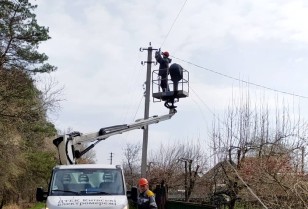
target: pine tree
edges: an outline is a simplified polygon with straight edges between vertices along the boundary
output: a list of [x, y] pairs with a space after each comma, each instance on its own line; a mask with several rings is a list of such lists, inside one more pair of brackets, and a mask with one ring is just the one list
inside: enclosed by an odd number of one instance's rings
[[32, 11], [38, 6], [30, 4], [28, 0], [0, 0], [0, 69], [7, 69], [5, 70], [16, 69], [34, 73], [41, 73], [55, 71], [56, 67], [46, 63], [48, 57], [46, 54], [38, 52], [38, 47], [40, 43], [49, 39], [50, 39], [48, 33], [49, 31], [47, 27], [41, 26], [37, 24], [36, 16]]

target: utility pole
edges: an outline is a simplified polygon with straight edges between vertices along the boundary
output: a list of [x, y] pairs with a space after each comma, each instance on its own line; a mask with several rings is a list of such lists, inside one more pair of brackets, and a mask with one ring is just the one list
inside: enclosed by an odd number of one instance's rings
[[188, 197], [188, 190], [187, 175], [187, 160], [183, 161], [185, 162], [185, 201], [187, 201]]
[[[146, 85], [145, 98], [145, 104], [144, 119], [148, 119], [149, 117], [150, 94], [151, 76], [151, 67], [152, 63], [155, 63], [152, 60], [152, 51], [154, 50], [158, 50], [152, 48], [151, 43], [149, 43], [149, 47], [147, 48], [140, 48], [140, 51], [147, 50], [148, 52], [148, 56], [147, 61], [141, 63], [147, 63]], [[148, 125], [146, 125], [143, 130], [143, 139], [142, 154], [141, 173], [141, 177], [142, 177], [146, 178], [147, 158], [148, 137]]]
[[[178, 160], [185, 163], [184, 166], [185, 164], [185, 180], [184, 184], [185, 192], [185, 202], [189, 201], [188, 200], [188, 174], [187, 163], [189, 163], [189, 167], [190, 183], [191, 181], [191, 167], [192, 161], [191, 159], [183, 158], [183, 157]], [[191, 184], [190, 185], [191, 187]]]
[[301, 149], [303, 149], [300, 151], [302, 151], [301, 155], [302, 153], [301, 166], [301, 171], [303, 175], [305, 172], [305, 166], [304, 168], [305, 162], [305, 148], [303, 145]]

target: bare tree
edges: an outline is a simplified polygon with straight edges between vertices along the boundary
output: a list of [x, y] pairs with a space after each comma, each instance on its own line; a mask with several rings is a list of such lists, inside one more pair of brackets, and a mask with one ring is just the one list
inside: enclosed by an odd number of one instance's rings
[[63, 98], [63, 94], [64, 86], [60, 86], [58, 81], [57, 81], [52, 77], [50, 75], [46, 75], [43, 77], [37, 77], [36, 81], [36, 85], [40, 91], [40, 98], [43, 103], [42, 102], [42, 107], [43, 107], [45, 111], [49, 111], [51, 113], [56, 113], [60, 108], [60, 101], [61, 103], [64, 99]]
[[198, 143], [193, 144], [193, 143], [189, 141], [185, 143], [176, 143], [172, 145], [167, 146], [162, 144], [158, 150], [158, 152], [154, 152], [150, 157], [150, 161], [153, 162], [153, 166], [150, 171], [149, 175], [152, 183], [154, 184], [158, 184], [163, 181], [168, 185], [168, 189], [172, 192], [176, 192], [178, 190], [185, 190], [185, 200], [188, 202], [192, 195], [193, 195], [199, 192], [195, 190], [196, 181], [197, 183], [199, 180], [199, 173], [203, 172], [206, 168], [207, 163], [207, 159], [201, 145]]
[[[235, 172], [229, 170], [226, 174], [230, 176], [230, 182], [232, 186], [239, 183], [249, 185], [252, 190], [242, 189], [240, 192], [239, 185], [237, 188], [227, 187], [229, 192], [236, 189], [236, 193], [230, 202], [229, 208], [234, 208], [237, 196], [241, 195], [242, 199], [254, 203], [256, 200], [255, 195], [260, 197], [259, 201], [271, 208], [285, 208], [308, 207], [304, 201], [307, 197], [306, 189], [308, 187], [303, 178], [305, 153], [303, 148], [307, 143], [307, 130], [308, 124], [296, 114], [290, 112], [290, 108], [282, 101], [282, 106], [277, 104], [273, 115], [269, 105], [260, 104], [262, 105], [255, 104], [253, 109], [248, 94], [245, 97], [241, 98], [237, 105], [234, 101], [229, 108], [223, 121], [217, 119], [213, 127], [212, 141], [215, 141], [215, 151], [220, 150], [219, 154], [229, 161], [230, 165], [234, 164]], [[301, 158], [297, 157], [299, 152], [301, 152]], [[239, 182], [241, 176], [244, 182]], [[294, 187], [294, 185], [302, 185], [299, 187]], [[255, 191], [253, 196], [251, 191]]]
[[135, 144], [133, 144], [127, 143], [126, 146], [123, 151], [124, 151], [124, 155], [125, 159], [123, 162], [123, 166], [127, 182], [128, 186], [135, 186], [135, 182], [136, 183], [139, 176], [141, 160], [141, 146], [139, 143]]

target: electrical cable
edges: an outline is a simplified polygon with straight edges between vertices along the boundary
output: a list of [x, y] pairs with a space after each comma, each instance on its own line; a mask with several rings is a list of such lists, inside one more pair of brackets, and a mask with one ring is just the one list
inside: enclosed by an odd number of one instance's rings
[[[227, 124], [226, 124], [222, 121], [220, 119], [210, 108], [202, 99], [191, 86], [190, 84], [189, 88], [197, 97], [201, 102], [208, 110], [218, 122], [227, 128], [231, 133], [234, 138], [239, 140], [239, 138], [237, 136], [233, 135], [232, 131], [230, 129]], [[224, 144], [225, 147], [229, 146], [225, 144]]]
[[185, 1], [176, 17], [171, 26], [169, 30], [162, 43], [160, 47], [161, 49], [164, 44], [172, 29], [179, 16], [183, 9], [186, 4], [187, 0], [185, 0]]
[[140, 108], [141, 103], [144, 97], [144, 95], [142, 95], [139, 103], [136, 111], [133, 118], [135, 118], [133, 120], [137, 119], [136, 118], [136, 116]]
[[207, 125], [206, 119], [204, 118], [206, 118], [205, 115], [202, 110], [200, 106], [197, 102], [198, 101], [195, 101], [192, 97], [192, 101], [197, 105], [197, 107], [199, 110], [201, 114], [205, 124]]
[[[136, 109], [135, 113], [133, 117], [133, 121], [137, 120], [136, 119], [136, 116], [139, 111], [141, 103], [142, 103], [144, 96], [142, 93], [141, 98], [138, 105], [137, 110]], [[128, 132], [125, 136], [125, 142], [127, 140], [130, 132]]]
[[[134, 84], [135, 84], [140, 77], [141, 73], [141, 66], [138, 71], [137, 68], [137, 64], [141, 65], [140, 64], [140, 62], [136, 62], [134, 68], [133, 72], [135, 73], [131, 74], [130, 74], [132, 78], [127, 79], [127, 80], [133, 81], [129, 83], [131, 84], [126, 88], [129, 93], [129, 95], [132, 95], [133, 91]], [[133, 110], [133, 105], [135, 104], [132, 104], [128, 105], [128, 108], [123, 108], [125, 109], [125, 113], [123, 115], [123, 123], [125, 123], [128, 117], [129, 112], [130, 112], [132, 108]], [[138, 59], [140, 59], [140, 56], [138, 52]]]
[[251, 82], [240, 79], [224, 74], [199, 65], [193, 63], [173, 56], [170, 56], [176, 59], [186, 63], [205, 70], [219, 75], [224, 77], [238, 81], [244, 83], [258, 87], [268, 90], [284, 94], [294, 96], [301, 98], [308, 99], [308, 96], [305, 96], [288, 92], [275, 89], [268, 87], [266, 87], [266, 86]]
[[211, 114], [215, 117], [213, 118], [217, 118], [216, 114], [212, 111], [209, 107], [201, 98], [191, 86], [190, 84], [189, 88], [197, 97], [201, 102], [205, 105], [209, 112], [211, 112]]

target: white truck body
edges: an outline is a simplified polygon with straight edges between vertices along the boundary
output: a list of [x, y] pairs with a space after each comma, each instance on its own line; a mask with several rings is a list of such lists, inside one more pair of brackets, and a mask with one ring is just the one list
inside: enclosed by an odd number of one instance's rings
[[51, 209], [76, 209], [80, 208], [96, 209], [100, 208], [109, 209], [128, 209], [128, 202], [126, 194], [126, 190], [125, 181], [122, 168], [120, 166], [96, 164], [81, 164], [79, 165], [61, 165], [54, 167], [46, 198], [46, 208]]
[[[119, 125], [103, 128], [96, 132], [87, 134], [82, 134], [78, 132], [74, 132], [70, 134], [60, 136], [52, 141], [57, 148], [60, 160], [60, 165], [54, 167], [49, 185], [47, 193], [41, 187], [37, 188], [36, 197], [37, 201], [46, 201], [46, 208], [51, 209], [96, 209], [100, 208], [109, 209], [128, 209], [128, 198], [136, 202], [137, 198], [137, 189], [133, 188], [129, 193], [126, 189], [124, 175], [121, 166], [96, 164], [76, 164], [76, 160], [91, 149], [98, 143], [111, 136], [137, 129], [147, 128], [148, 125], [154, 124], [171, 118], [176, 112], [175, 107], [172, 107], [168, 114], [160, 116], [153, 116], [149, 118], [138, 120], [131, 124]], [[81, 144], [93, 142], [90, 146], [83, 150], [76, 149], [76, 146]]]

